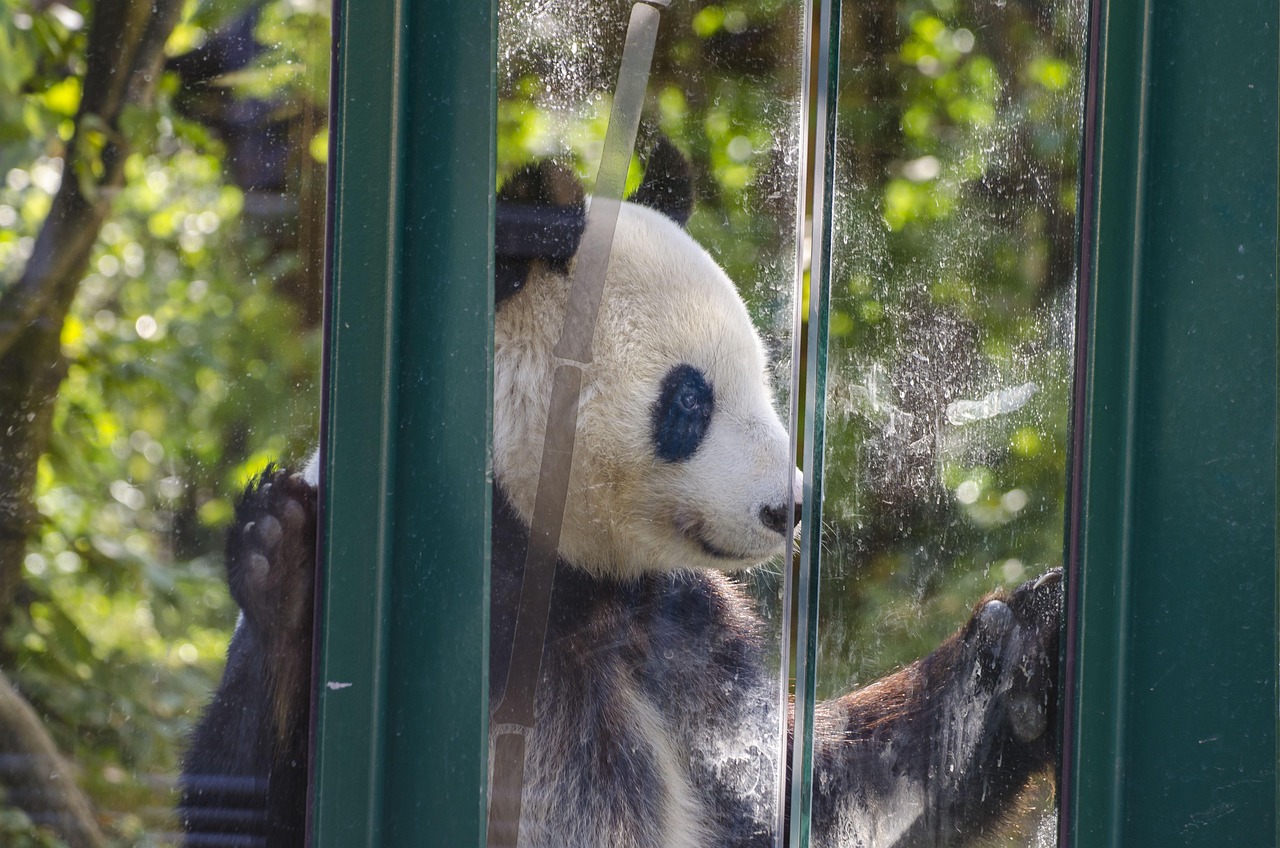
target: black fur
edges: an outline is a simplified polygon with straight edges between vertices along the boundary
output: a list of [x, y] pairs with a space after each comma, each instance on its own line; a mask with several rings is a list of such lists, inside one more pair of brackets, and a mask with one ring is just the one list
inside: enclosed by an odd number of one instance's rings
[[[499, 305], [522, 288], [534, 261], [542, 260], [555, 270], [563, 272], [578, 248], [585, 224], [585, 198], [580, 182], [568, 167], [552, 160], [542, 160], [520, 169], [504, 182], [497, 195], [495, 235], [495, 303]], [[661, 212], [683, 227], [692, 214], [695, 194], [691, 166], [676, 147], [666, 137], [660, 137], [649, 154], [644, 179], [629, 200]]]
[[[825, 776], [814, 796], [812, 816], [816, 844], [830, 844], [841, 799], [852, 793], [885, 794], [904, 781], [912, 781], [922, 789], [923, 813], [896, 843], [907, 846], [959, 846], [996, 832], [1031, 777], [1051, 767], [1056, 758], [1058, 642], [1062, 590], [1060, 569], [1019, 586], [1011, 595], [991, 595], [977, 606], [966, 627], [921, 661], [864, 689], [820, 706], [814, 751], [815, 771]], [[977, 726], [971, 757], [959, 759], [960, 738]], [[892, 745], [896, 756], [885, 758], [876, 754]]]
[[236, 508], [234, 525], [228, 536], [226, 559], [229, 587], [243, 614], [231, 641], [224, 677], [196, 728], [183, 763], [180, 785], [179, 817], [189, 848], [224, 848], [258, 846], [289, 848], [304, 845], [310, 705], [310, 678], [316, 533], [316, 492], [298, 476], [272, 466], [245, 490]]
[[[628, 582], [599, 579], [562, 563], [558, 564], [538, 702], [539, 728], [571, 727], [591, 731], [563, 734], [555, 753], [574, 777], [549, 793], [565, 817], [592, 808], [642, 829], [662, 821], [663, 783], [650, 743], [628, 718], [628, 699], [636, 691], [661, 709], [664, 725], [673, 728], [699, 806], [708, 811], [707, 845], [771, 845], [773, 822], [767, 814], [770, 727], [777, 727], [776, 696], [750, 603], [722, 574], [703, 572], [647, 575]], [[838, 845], [841, 809], [851, 798], [888, 799], [906, 779], [920, 785], [927, 812], [913, 823], [901, 845], [958, 846], [995, 830], [1029, 778], [1054, 762], [1060, 580], [1053, 574], [980, 604], [967, 626], [925, 659], [870, 687], [818, 706], [815, 752], [814, 845]], [[261, 617], [267, 595], [289, 622], [296, 596], [246, 574], [252, 556], [274, 552], [269, 574], [290, 574], [309, 592], [314, 548], [315, 496], [294, 477], [272, 470], [245, 494], [232, 535], [229, 575], [238, 595], [257, 586], [264, 597], [244, 600], [246, 618], [233, 639], [226, 674], [196, 733], [183, 769], [181, 818], [189, 846], [300, 846], [306, 819], [306, 731], [310, 697], [304, 686], [283, 689], [272, 665], [306, 660], [310, 641], [298, 627], [278, 628]], [[507, 671], [528, 531], [495, 485], [492, 575], [491, 707], [500, 700]], [[953, 741], [970, 720], [982, 725], [972, 758], [959, 758]], [[746, 731], [758, 734], [759, 742], [726, 759], [721, 741]], [[264, 544], [259, 528], [273, 519], [284, 531]], [[278, 649], [284, 638], [293, 642], [292, 653]], [[558, 799], [562, 791], [586, 793]]]
[[[663, 787], [650, 742], [628, 719], [627, 694], [634, 685], [647, 700], [665, 705], [666, 720], [691, 732], [675, 740], [703, 806], [715, 816], [707, 831], [715, 837], [707, 846], [771, 847], [773, 827], [757, 802], [769, 793], [770, 753], [764, 746], [730, 768], [723, 768], [713, 742], [766, 722], [776, 728], [776, 689], [767, 674], [757, 619], [746, 611], [749, 603], [718, 573], [649, 574], [628, 582], [596, 578], [561, 561], [557, 567], [537, 705], [538, 728], [581, 727], [562, 750], [566, 764], [578, 773], [569, 785], [588, 788], [599, 797], [564, 798], [564, 816], [592, 808], [608, 810], [610, 819], [631, 822], [635, 828], [658, 827], [663, 820]], [[490, 709], [502, 700], [498, 682], [506, 680], [529, 532], [507, 500], [499, 484], [494, 487], [491, 590]], [[550, 845], [534, 837], [530, 845]]]
[[694, 177], [690, 163], [668, 138], [660, 136], [649, 155], [643, 180], [637, 190], [629, 199], [633, 202], [661, 212], [681, 226], [685, 226], [693, 211], [695, 198]]
[[699, 369], [684, 363], [673, 368], [664, 379], [653, 412], [652, 438], [656, 455], [666, 462], [679, 462], [689, 459], [697, 450], [711, 421], [715, 405], [714, 389]]
[[585, 223], [585, 201], [581, 185], [569, 169], [550, 159], [523, 168], [506, 181], [497, 195], [495, 243], [495, 303], [500, 304], [523, 287], [533, 261], [544, 260], [554, 269], [563, 272], [578, 248]]

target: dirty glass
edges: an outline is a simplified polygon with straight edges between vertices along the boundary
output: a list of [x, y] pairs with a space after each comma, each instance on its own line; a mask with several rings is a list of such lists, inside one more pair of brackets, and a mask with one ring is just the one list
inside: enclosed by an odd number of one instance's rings
[[[499, 7], [497, 238], [494, 430], [495, 491], [492, 617], [489, 845], [771, 843], [781, 831], [788, 611], [783, 558], [796, 519], [795, 443], [791, 436], [804, 121], [802, 102], [807, 10], [802, 2], [649, 3], [505, 0]], [[609, 254], [598, 313], [574, 300], [599, 248], [592, 233], [603, 231]], [[656, 22], [651, 58], [631, 65], [642, 81], [619, 72], [639, 39], [636, 20]], [[620, 132], [620, 104], [629, 85], [638, 119], [634, 141]], [[549, 509], [554, 469], [562, 474], [563, 509]], [[608, 176], [609, 149], [624, 145], [619, 171]], [[586, 334], [590, 352], [561, 340]], [[535, 566], [539, 541], [552, 562]]]
[[[306, 0], [187, 2], [179, 0], [0, 0], [0, 844], [16, 846], [176, 845], [181, 839], [177, 781], [193, 728], [220, 679], [238, 612], [224, 573], [223, 552], [240, 489], [271, 462], [301, 463], [316, 440], [325, 188], [329, 21], [328, 4]], [[193, 780], [208, 802], [186, 822], [205, 836], [187, 844], [263, 844], [266, 767], [237, 766]], [[220, 728], [210, 740], [229, 761], [263, 741], [256, 728]], [[262, 693], [230, 691], [227, 709], [246, 716]], [[309, 589], [287, 589], [305, 620]], [[292, 649], [309, 665], [305, 638]]]
[[[826, 260], [815, 272], [815, 286], [830, 286], [821, 320], [827, 331], [820, 547], [808, 553], [821, 561], [816, 660], [817, 721], [811, 820], [814, 844], [829, 844], [856, 832], [879, 845], [904, 837], [914, 844], [948, 844], [963, 836], [990, 845], [1055, 844], [1056, 685], [1063, 521], [1076, 283], [1076, 216], [1086, 10], [1081, 0], [1051, 3], [992, 0], [876, 0], [840, 6], [832, 34], [837, 70], [825, 115], [834, 122]], [[834, 771], [848, 759], [867, 791], [857, 803], [842, 805], [832, 789]]]

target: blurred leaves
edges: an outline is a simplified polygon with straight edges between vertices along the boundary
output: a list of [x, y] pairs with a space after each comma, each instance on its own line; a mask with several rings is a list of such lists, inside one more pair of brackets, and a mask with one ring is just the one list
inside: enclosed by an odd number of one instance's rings
[[[970, 0], [901, 0], [844, 7], [837, 133], [831, 300], [819, 679], [820, 698], [864, 685], [932, 650], [964, 621], [984, 594], [1000, 586], [1011, 588], [1062, 562], [1076, 277], [1075, 191], [1080, 140], [1085, 4]], [[1043, 794], [1018, 828], [984, 845], [1027, 844], [1040, 824], [1052, 820], [1052, 796]], [[1022, 403], [978, 417], [950, 414], [1016, 395]]]
[[[23, 561], [23, 584], [0, 638], [0, 662], [73, 762], [113, 839], [122, 845], [157, 845], [172, 828], [170, 786], [187, 733], [219, 674], [236, 609], [227, 592], [221, 564], [222, 533], [231, 516], [232, 500], [248, 476], [274, 458], [300, 459], [316, 441], [319, 338], [291, 294], [278, 284], [300, 265], [278, 222], [255, 212], [268, 198], [238, 183], [221, 132], [186, 114], [179, 105], [183, 81], [169, 70], [152, 105], [128, 107], [118, 129], [129, 149], [123, 187], [111, 196], [111, 209], [60, 335], [67, 368], [53, 415], [53, 438], [38, 467], [36, 502], [41, 522]], [[20, 275], [64, 173], [71, 120], [79, 106], [84, 60], [83, 20], [92, 17], [92, 3], [0, 2], [0, 292]], [[258, 98], [285, 118], [299, 112], [298, 102], [324, 101], [328, 69], [328, 9], [295, 2], [270, 2], [261, 10], [257, 36], [271, 39], [249, 65], [258, 86], [234, 86], [236, 99]], [[248, 9], [248, 3], [190, 3], [166, 47], [172, 57], [197, 48]], [[82, 117], [80, 143], [71, 171], [83, 186], [94, 182], [108, 128]], [[0, 809], [0, 843], [55, 845], [15, 810]], [[292, 204], [296, 228], [297, 198], [286, 193], [271, 197], [269, 208]]]

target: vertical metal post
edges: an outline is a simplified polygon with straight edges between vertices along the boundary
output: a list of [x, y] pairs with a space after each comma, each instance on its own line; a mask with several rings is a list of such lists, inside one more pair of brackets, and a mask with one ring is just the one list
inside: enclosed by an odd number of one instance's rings
[[314, 844], [318, 846], [482, 846], [484, 838], [487, 714], [489, 487], [495, 114], [496, 4], [347, 0], [336, 11], [328, 348], [323, 431], [324, 569], [314, 773]]
[[809, 845], [812, 795], [812, 764], [822, 532], [823, 463], [826, 447], [824, 428], [831, 258], [831, 217], [834, 189], [834, 151], [840, 41], [840, 0], [821, 0], [820, 11], [816, 115], [818, 120], [814, 166], [812, 250], [810, 278], [810, 300], [805, 406], [804, 481], [800, 565], [796, 589], [797, 613], [795, 656], [795, 701], [792, 748], [789, 846], [803, 848]]
[[1270, 845], [1276, 840], [1277, 218], [1280, 93], [1280, 12], [1274, 4], [1224, 4], [1198, 0], [1157, 3], [1101, 2], [1091, 170], [1086, 174], [1087, 356], [1080, 376], [1083, 413], [1074, 480], [1076, 530], [1069, 555], [1076, 568], [1068, 599], [1075, 614], [1069, 658], [1074, 696], [1066, 746], [1070, 767], [1063, 793], [1065, 824], [1074, 846]]

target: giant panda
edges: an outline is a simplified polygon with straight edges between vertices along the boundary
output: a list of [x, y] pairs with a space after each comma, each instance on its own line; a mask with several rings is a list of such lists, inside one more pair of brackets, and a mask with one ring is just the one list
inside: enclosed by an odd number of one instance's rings
[[[771, 403], [762, 345], [732, 281], [682, 227], [693, 207], [689, 167], [669, 143], [658, 143], [639, 191], [619, 211], [591, 364], [584, 378], [571, 478], [532, 732], [528, 738], [519, 844], [528, 848], [773, 846], [779, 746], [779, 698], [753, 603], [729, 576], [790, 549], [789, 519], [800, 510], [787, 433]], [[814, 846], [961, 846], [996, 829], [1030, 779], [1054, 760], [1060, 585], [1056, 569], [1012, 591], [980, 600], [966, 625], [925, 658], [885, 679], [816, 707], [811, 839]], [[226, 549], [228, 580], [241, 611], [223, 679], [194, 733], [181, 778], [180, 816], [189, 846], [216, 844], [216, 832], [251, 838], [241, 844], [302, 845], [305, 812], [311, 595], [317, 501], [314, 457], [305, 473], [270, 468], [245, 490]], [[583, 217], [583, 191], [568, 170], [544, 162], [516, 174], [500, 191], [494, 369], [491, 711], [507, 675], [548, 407], [548, 389]]]

